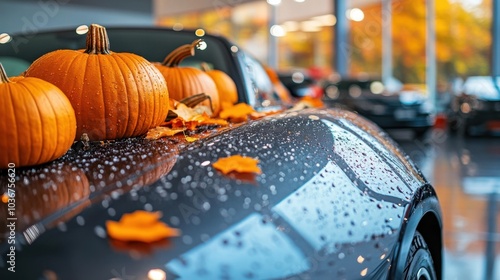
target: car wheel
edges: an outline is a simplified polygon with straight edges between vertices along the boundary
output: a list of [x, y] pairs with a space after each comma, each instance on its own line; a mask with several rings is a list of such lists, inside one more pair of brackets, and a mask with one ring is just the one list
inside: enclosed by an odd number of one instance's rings
[[411, 280], [433, 280], [437, 279], [436, 274], [434, 267], [432, 256], [426, 243], [422, 235], [417, 231], [414, 236], [412, 242], [409, 254], [407, 258], [404, 270], [404, 279]]

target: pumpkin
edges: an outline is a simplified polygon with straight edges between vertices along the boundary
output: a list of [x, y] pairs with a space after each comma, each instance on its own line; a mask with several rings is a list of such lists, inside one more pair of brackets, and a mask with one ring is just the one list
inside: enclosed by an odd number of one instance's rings
[[119, 139], [138, 136], [146, 133], [148, 129], [156, 126], [163, 122], [168, 113], [169, 95], [166, 83], [160, 72], [148, 61], [143, 57], [130, 53], [115, 53], [110, 50], [106, 29], [100, 25], [92, 24], [89, 29], [86, 40], [86, 49], [78, 50], [58, 50], [45, 54], [32, 63], [25, 73], [26, 76], [41, 78], [58, 86], [68, 97], [76, 112], [77, 126], [77, 131], [75, 139], [80, 139], [83, 133], [87, 133], [91, 141]]
[[291, 103], [292, 101], [291, 95], [287, 88], [286, 88], [280, 80], [275, 70], [272, 68], [268, 66], [264, 66], [264, 68], [273, 85], [275, 91], [279, 98], [285, 103]]
[[214, 69], [210, 69], [208, 63], [201, 63], [201, 69], [210, 76], [215, 83], [218, 91], [219, 96], [219, 100], [221, 104], [226, 103], [235, 104], [238, 100], [238, 94], [236, 85], [231, 77], [224, 72], [220, 70]]
[[192, 67], [179, 67], [179, 64], [186, 58], [194, 55], [196, 46], [199, 47], [203, 40], [199, 39], [190, 44], [182, 45], [167, 55], [162, 63], [153, 63], [160, 71], [167, 82], [170, 94], [173, 99], [180, 100], [198, 94], [203, 93], [210, 97], [211, 103], [207, 100], [203, 104], [207, 106], [212, 106], [212, 112], [215, 116], [220, 110], [220, 106], [219, 95], [216, 84], [208, 74], [199, 69]]
[[3, 67], [0, 63], [0, 152], [0, 168], [8, 168], [10, 163], [18, 167], [37, 165], [51, 161], [60, 157], [70, 149], [76, 134], [76, 122], [75, 113], [69, 100], [59, 88], [49, 82], [36, 78], [15, 77], [9, 80]]

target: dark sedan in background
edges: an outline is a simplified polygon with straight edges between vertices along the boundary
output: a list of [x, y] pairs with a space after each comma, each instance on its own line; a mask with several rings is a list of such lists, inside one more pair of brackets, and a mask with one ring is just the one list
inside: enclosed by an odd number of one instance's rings
[[463, 84], [457, 88], [450, 105], [450, 115], [449, 117], [452, 129], [457, 130], [469, 135], [500, 134], [500, 77], [482, 76], [472, 76], [467, 78]]
[[354, 111], [376, 123], [380, 127], [386, 129], [395, 129], [408, 128], [412, 130], [419, 136], [423, 135], [434, 125], [434, 115], [432, 106], [427, 97], [427, 93], [424, 87], [420, 85], [404, 85], [395, 79], [391, 79], [384, 84], [381, 80], [377, 79], [353, 78], [344, 78], [334, 81], [328, 81], [323, 85], [324, 91], [324, 102], [329, 106], [342, 108]]
[[323, 90], [321, 86], [320, 87], [320, 82], [316, 80], [304, 70], [298, 69], [294, 69], [290, 70], [286, 70], [278, 71], [278, 76], [280, 80], [283, 84], [288, 90], [292, 96], [296, 98], [309, 97], [318, 98], [322, 98], [323, 94]]
[[[105, 142], [92, 143], [84, 150], [77, 143], [62, 159], [40, 166], [15, 170], [16, 200], [16, 226], [12, 231], [7, 225], [8, 205], [4, 199], [0, 209], [0, 268], [0, 279], [335, 279], [442, 279], [442, 216], [436, 193], [417, 168], [387, 135], [371, 122], [351, 112], [332, 108], [287, 111], [221, 130], [211, 127], [205, 127], [203, 137], [193, 143], [186, 141], [184, 136], [148, 140], [141, 137]], [[262, 66], [248, 54], [224, 38], [205, 34], [206, 50], [197, 52], [188, 64], [208, 63], [230, 75], [237, 85], [240, 102], [246, 102], [259, 109], [280, 106], [279, 100], [273, 99], [272, 86]], [[111, 50], [133, 52], [158, 62], [174, 48], [197, 39], [194, 32], [151, 28], [108, 28]], [[161, 221], [181, 231], [180, 236], [154, 243], [122, 242], [109, 237], [105, 224], [137, 209], [162, 212]], [[60, 48], [81, 49], [86, 39], [72, 30], [31, 34], [29, 40], [22, 36], [12, 36], [12, 42], [0, 46], [0, 57], [10, 56], [30, 62], [45, 53]], [[260, 174], [224, 174], [214, 168], [212, 163], [230, 155], [242, 155], [259, 159]], [[421, 113], [409, 107], [395, 114], [403, 122]], [[0, 175], [0, 190], [6, 196], [9, 172], [3, 169]], [[362, 85], [347, 86], [347, 94], [362, 94]], [[13, 248], [7, 240], [16, 240]], [[344, 90], [339, 84], [339, 96]]]

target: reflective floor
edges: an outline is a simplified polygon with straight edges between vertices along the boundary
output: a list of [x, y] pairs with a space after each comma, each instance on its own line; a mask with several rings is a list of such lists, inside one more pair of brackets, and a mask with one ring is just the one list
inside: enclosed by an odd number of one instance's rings
[[421, 140], [415, 140], [400, 133], [392, 132], [393, 136], [410, 157], [414, 159], [424, 174], [432, 183], [436, 189], [441, 202], [444, 219], [444, 241], [445, 247], [444, 276], [445, 280], [465, 279], [470, 280], [481, 280], [500, 279], [500, 137], [466, 137], [459, 135], [451, 135], [441, 130], [434, 130], [425, 138]]

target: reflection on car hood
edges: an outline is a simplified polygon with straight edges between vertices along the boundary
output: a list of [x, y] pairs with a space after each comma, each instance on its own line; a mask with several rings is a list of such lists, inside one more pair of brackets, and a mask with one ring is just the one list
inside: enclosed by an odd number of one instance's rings
[[[90, 202], [66, 222], [59, 221], [54, 229], [43, 221], [35, 224], [34, 229], [48, 229], [29, 245], [26, 239], [18, 235], [19, 249], [16, 256], [18, 264], [30, 264], [30, 268], [17, 272], [22, 279], [36, 278], [46, 271], [51, 271], [63, 279], [106, 279], [131, 275], [142, 279], [151, 268], [163, 268], [168, 274], [167, 279], [267, 279], [306, 275], [314, 279], [327, 277], [358, 278], [362, 276], [379, 279], [379, 268], [385, 273], [394, 249], [407, 207], [417, 186], [411, 183], [393, 190], [383, 184], [374, 185], [362, 180], [353, 168], [358, 160], [362, 160], [361, 150], [351, 145], [348, 130], [361, 129], [351, 123], [357, 116], [347, 112], [332, 110], [291, 112], [248, 123], [177, 149], [149, 143], [150, 152], [140, 149], [139, 157], [134, 156], [137, 145], [135, 141], [125, 141], [121, 149], [110, 150], [106, 162], [111, 166], [113, 160], [126, 163], [131, 157], [135, 160], [112, 172], [106, 168], [106, 163], [97, 163], [90, 158], [76, 163], [74, 170], [83, 169], [89, 178], [103, 178], [103, 187], [98, 181], [90, 184]], [[123, 214], [138, 209], [163, 211], [162, 220], [183, 232], [181, 236], [160, 244], [125, 244], [107, 239], [104, 226], [105, 220], [116, 220]], [[236, 154], [258, 158], [263, 173], [258, 175], [222, 175], [210, 165], [219, 158]], [[112, 183], [106, 181], [110, 174], [123, 174], [133, 174]], [[388, 169], [386, 174], [375, 174], [389, 180], [397, 180], [399, 175]], [[157, 173], [162, 175], [151, 176], [157, 182], [145, 181], [141, 184], [133, 179]], [[81, 168], [96, 163], [95, 169]], [[376, 129], [367, 123], [366, 130]], [[144, 159], [147, 163], [141, 164], [139, 158]], [[7, 250], [5, 242], [1, 248]], [[148, 162], [152, 156], [156, 160]]]

